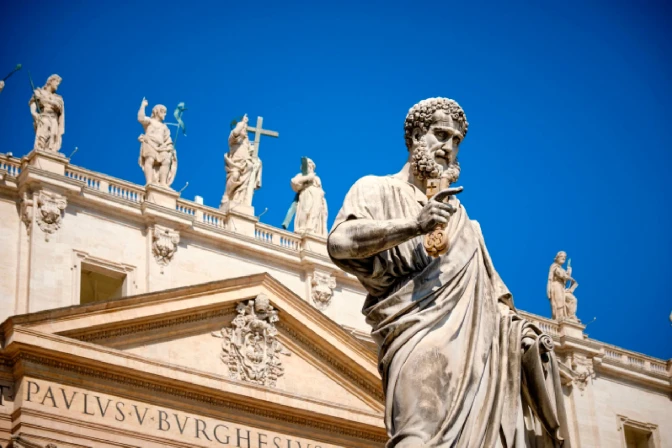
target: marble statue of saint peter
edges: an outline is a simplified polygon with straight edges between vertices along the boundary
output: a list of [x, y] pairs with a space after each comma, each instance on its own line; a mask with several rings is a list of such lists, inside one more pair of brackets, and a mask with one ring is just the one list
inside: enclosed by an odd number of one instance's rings
[[[385, 421], [389, 437], [387, 448], [451, 447], [569, 447], [563, 396], [551, 339], [517, 313], [512, 296], [495, 269], [487, 250], [479, 224], [468, 217], [464, 206], [455, 196], [462, 188], [447, 188], [428, 199], [428, 179], [444, 178], [444, 186], [456, 182], [461, 172], [456, 157], [469, 128], [463, 109], [454, 101], [446, 98], [431, 98], [420, 102], [410, 109], [404, 125], [408, 159], [399, 173], [387, 176], [364, 176], [350, 188], [328, 238], [328, 251], [335, 264], [357, 277], [368, 292], [363, 310], [379, 348], [379, 368], [386, 397]], [[426, 251], [422, 238], [438, 227], [444, 227], [448, 243], [447, 251], [433, 259]]]

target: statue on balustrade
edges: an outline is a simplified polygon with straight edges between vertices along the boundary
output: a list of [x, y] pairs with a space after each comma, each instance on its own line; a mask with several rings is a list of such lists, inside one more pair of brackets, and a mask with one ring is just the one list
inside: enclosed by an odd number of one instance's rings
[[[571, 259], [568, 263], [567, 270], [563, 269], [563, 265], [567, 259], [567, 254], [563, 251], [559, 251], [556, 256], [554, 262], [550, 267], [548, 276], [547, 287], [547, 296], [551, 302], [552, 312], [552, 318], [559, 321], [563, 320], [578, 321], [576, 316], [577, 302], [574, 292], [578, 285], [576, 281], [572, 276]], [[569, 286], [566, 285], [569, 281]]]
[[54, 152], [58, 152], [61, 148], [62, 144], [62, 137], [64, 133], [64, 102], [62, 97], [56, 93], [62, 79], [58, 74], [52, 74], [43, 87], [35, 89], [29, 103], [31, 114], [33, 118], [34, 128], [36, 134], [34, 145], [34, 149]]
[[254, 190], [261, 188], [261, 171], [262, 167], [261, 160], [254, 153], [248, 137], [248, 118], [246, 114], [235, 126], [231, 131], [228, 140], [229, 152], [223, 156], [225, 160], [226, 180], [225, 191], [221, 201], [220, 208], [226, 208], [235, 204], [251, 206]]
[[295, 203], [291, 206], [295, 209], [294, 226], [294, 231], [299, 233], [307, 232], [323, 236], [327, 236], [327, 205], [324, 192], [320, 178], [315, 173], [315, 164], [310, 158], [302, 158], [302, 172], [293, 177], [290, 182], [292, 188], [296, 193]]
[[455, 196], [463, 189], [452, 187], [461, 172], [456, 156], [469, 127], [463, 110], [455, 101], [445, 98], [430, 98], [412, 106], [406, 118], [404, 127], [408, 158], [400, 173], [386, 176], [366, 176], [357, 181], [348, 192], [328, 238], [328, 251], [335, 264], [357, 277], [368, 292], [363, 310], [379, 348], [379, 367], [386, 398], [385, 422], [389, 436], [387, 448], [448, 447], [569, 447], [566, 415], [558, 369], [551, 338], [517, 312], [511, 294], [497, 272], [485, 244], [480, 225], [469, 217], [464, 206]]
[[164, 122], [167, 110], [165, 106], [160, 104], [155, 105], [152, 109], [151, 117], [146, 117], [145, 109], [149, 103], [144, 97], [138, 112], [138, 120], [146, 132], [137, 138], [141, 142], [139, 164], [144, 172], [147, 185], [152, 184], [170, 188], [175, 177], [177, 168], [177, 159], [169, 128]]

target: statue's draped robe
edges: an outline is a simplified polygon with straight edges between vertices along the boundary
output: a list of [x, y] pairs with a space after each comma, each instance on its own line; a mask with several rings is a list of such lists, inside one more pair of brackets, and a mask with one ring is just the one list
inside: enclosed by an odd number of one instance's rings
[[261, 161], [258, 157], [254, 157], [252, 153], [252, 147], [246, 135], [240, 141], [236, 136], [237, 127], [231, 133], [229, 137], [229, 153], [224, 155], [227, 178], [224, 196], [222, 200], [222, 204], [229, 202], [252, 205], [253, 191], [261, 187]]
[[570, 280], [571, 276], [567, 272], [559, 263], [553, 263], [549, 270], [547, 286], [547, 296], [551, 302], [552, 314], [552, 318], [556, 320], [568, 319], [572, 320], [576, 320], [576, 299], [572, 292], [568, 291], [566, 287], [566, 282]]
[[[140, 167], [143, 168], [147, 158], [154, 159], [154, 179], [158, 180], [158, 173], [161, 165], [165, 163], [169, 163], [169, 171], [167, 175], [166, 183], [168, 186], [172, 185], [176, 174], [177, 166], [177, 155], [173, 143], [170, 131], [167, 125], [158, 119], [153, 117], [149, 118], [145, 118], [145, 121], [141, 123], [146, 132], [138, 137], [138, 141], [141, 141], [140, 153], [138, 162]], [[160, 128], [160, 132], [147, 132], [149, 126]]]
[[311, 232], [320, 235], [326, 236], [327, 232], [327, 205], [320, 178], [316, 176], [306, 187], [305, 175], [297, 174], [291, 181], [291, 185], [293, 190], [298, 193], [298, 202], [294, 221], [295, 227], [295, 232]]
[[[556, 360], [553, 353], [541, 354], [550, 339], [514, 311], [511, 295], [493, 267], [477, 223], [470, 220], [457, 198], [450, 199], [457, 208], [447, 227], [450, 245], [447, 253], [437, 259], [430, 258], [423, 249], [422, 237], [416, 237], [393, 248], [364, 259], [334, 260], [337, 265], [358, 277], [369, 293], [363, 310], [379, 348], [379, 368], [386, 396], [386, 425], [390, 438], [387, 447], [569, 447], [568, 441], [562, 446], [561, 438], [566, 436], [566, 418]], [[343, 222], [354, 219], [383, 220], [416, 218], [427, 199], [417, 188], [398, 178], [366, 176], [356, 183], [347, 195], [332, 232]], [[535, 336], [536, 343], [523, 354], [520, 341], [524, 332]]]
[[64, 131], [64, 102], [62, 97], [56, 93], [52, 93], [43, 88], [33, 90], [34, 94], [30, 99], [29, 104], [36, 103], [39, 110], [39, 118], [34, 121], [34, 129], [36, 133], [34, 148], [37, 149], [57, 152], [61, 148]]

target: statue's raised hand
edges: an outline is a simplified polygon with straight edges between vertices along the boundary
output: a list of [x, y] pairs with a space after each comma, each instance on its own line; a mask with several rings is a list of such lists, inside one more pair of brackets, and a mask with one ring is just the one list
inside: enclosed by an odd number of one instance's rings
[[421, 211], [416, 219], [421, 234], [425, 234], [430, 232], [439, 226], [445, 226], [452, 215], [456, 210], [454, 206], [443, 202], [447, 197], [460, 193], [463, 189], [461, 186], [456, 188], [448, 188], [440, 191], [430, 199]]
[[146, 107], [148, 104], [148, 103], [147, 99], [143, 97], [143, 98], [141, 103], [142, 107]]

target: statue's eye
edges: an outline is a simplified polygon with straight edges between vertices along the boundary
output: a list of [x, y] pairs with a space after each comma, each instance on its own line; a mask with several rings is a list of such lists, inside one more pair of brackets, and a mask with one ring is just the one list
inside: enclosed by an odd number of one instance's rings
[[453, 138], [453, 144], [456, 146], [460, 144], [460, 138], [456, 136], [454, 137]]
[[444, 131], [439, 131], [435, 134], [438, 139], [443, 141], [444, 140], [447, 138], [447, 133]]

